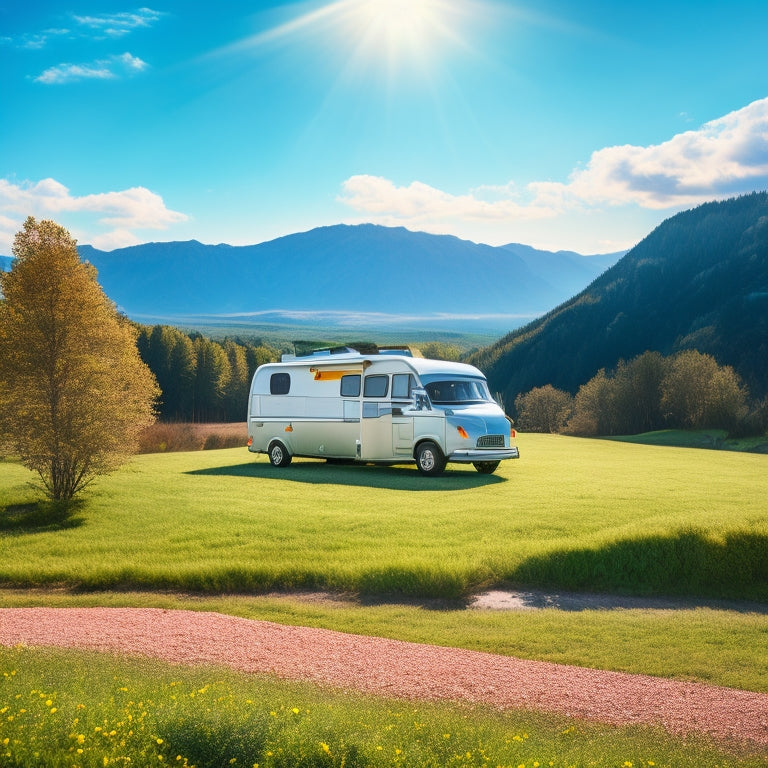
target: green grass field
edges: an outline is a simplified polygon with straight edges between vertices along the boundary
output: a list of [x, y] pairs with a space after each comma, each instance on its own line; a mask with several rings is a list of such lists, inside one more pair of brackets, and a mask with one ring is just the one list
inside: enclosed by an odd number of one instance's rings
[[0, 586], [59, 586], [82, 589], [171, 589], [206, 593], [261, 592], [277, 589], [318, 588], [371, 595], [458, 598], [485, 586], [503, 582], [557, 588], [768, 600], [768, 480], [768, 456], [667, 448], [554, 436], [526, 435], [519, 439], [522, 459], [505, 463], [496, 475], [484, 476], [456, 465], [440, 479], [423, 478], [413, 467], [330, 466], [318, 461], [299, 461], [280, 471], [243, 449], [140, 456], [118, 474], [102, 479], [71, 516], [37, 502], [27, 485], [31, 477], [19, 464], [0, 464], [3, 553], [0, 569]]
[[[146, 605], [219, 611], [254, 618], [489, 651], [600, 668], [643, 673], [768, 692], [768, 595], [768, 456], [544, 435], [521, 435], [518, 441], [522, 457], [489, 477], [455, 465], [440, 479], [422, 478], [413, 467], [345, 467], [300, 460], [281, 471], [243, 449], [138, 456], [117, 474], [101, 479], [69, 513], [40, 502], [28, 483], [34, 478], [15, 462], [0, 462], [0, 605]], [[640, 747], [659, 741], [646, 733], [551, 722], [519, 713], [500, 716], [447, 708], [425, 718], [438, 745], [444, 717], [465, 725], [461, 765], [485, 765], [478, 750], [492, 740], [494, 765], [672, 765], [757, 765], [755, 758], [673, 740], [654, 756]], [[364, 705], [355, 701], [325, 724], [329, 737], [296, 736], [290, 757], [280, 763], [273, 749], [262, 748], [260, 765], [342, 765], [387, 765], [447, 765], [416, 739], [404, 739], [409, 759], [376, 754], [388, 715], [373, 715], [369, 739], [351, 740], [349, 719]], [[502, 585], [678, 596], [682, 607], [672, 610], [609, 610], [497, 612], [464, 610], [462, 598], [489, 585]], [[221, 694], [233, 709], [209, 707], [195, 715], [192, 743], [209, 734], [209, 752], [243, 716], [248, 680]], [[40, 662], [25, 658], [24, 667], [64, 692], [76, 684], [66, 670], [82, 666], [81, 656], [42, 655]], [[505, 751], [495, 738], [527, 731], [537, 749]], [[306, 600], [291, 591], [318, 589], [342, 593], [349, 599], [334, 602]], [[165, 689], [143, 695], [159, 706], [154, 718], [170, 712], [173, 694]], [[284, 702], [296, 694], [278, 682], [259, 698]], [[300, 709], [315, 708], [328, 692], [303, 692]], [[137, 686], [152, 686], [155, 673], [140, 667], [131, 678]], [[715, 597], [759, 602], [718, 608], [705, 601]], [[46, 763], [52, 765], [102, 765], [95, 751], [93, 761]], [[0, 716], [0, 741], [16, 738]], [[194, 690], [194, 673], [171, 672]], [[3, 672], [21, 665], [4, 650]], [[573, 726], [572, 746], [565, 749], [561, 732]], [[56, 737], [69, 748], [70, 721]], [[87, 706], [99, 706], [106, 695], [96, 691]], [[340, 748], [354, 742], [358, 763]], [[29, 750], [17, 765], [37, 765]], [[376, 703], [385, 714], [399, 703]], [[196, 765], [224, 764], [205, 756]], [[334, 760], [317, 745], [332, 745]]]
[[553, 768], [597, 766], [621, 768], [757, 768], [765, 765], [765, 754], [754, 748], [735, 744], [719, 745], [704, 737], [674, 738], [652, 727], [610, 727], [559, 716], [520, 711], [497, 712], [486, 707], [399, 701], [325, 689], [312, 685], [277, 681], [266, 676], [241, 675], [222, 669], [176, 667], [151, 660], [123, 659], [104, 654], [44, 649], [0, 649], [0, 763], [4, 766], [44, 766], [48, 768], [100, 768], [113, 765], [171, 765], [204, 768], [239, 766], [270, 768], [378, 768], [383, 766]]

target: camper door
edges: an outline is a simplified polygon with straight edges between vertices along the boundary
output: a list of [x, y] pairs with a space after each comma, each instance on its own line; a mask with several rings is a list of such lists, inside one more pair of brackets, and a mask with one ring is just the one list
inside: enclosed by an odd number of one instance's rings
[[392, 404], [390, 398], [390, 378], [389, 374], [369, 373], [363, 378], [363, 391], [362, 414], [360, 425], [360, 458], [371, 460], [390, 460], [392, 456]]

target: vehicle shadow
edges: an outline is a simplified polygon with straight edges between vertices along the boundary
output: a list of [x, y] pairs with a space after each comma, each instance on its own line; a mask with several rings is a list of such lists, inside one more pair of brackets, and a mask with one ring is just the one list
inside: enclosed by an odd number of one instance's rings
[[360, 464], [349, 465], [329, 464], [322, 461], [294, 461], [289, 467], [276, 468], [269, 464], [250, 461], [228, 466], [192, 470], [186, 474], [247, 477], [311, 484], [331, 484], [396, 490], [431, 491], [453, 491], [471, 489], [506, 482], [505, 478], [495, 475], [484, 475], [473, 471], [448, 469], [441, 476], [433, 478], [420, 475], [415, 468], [402, 466], [380, 466]]

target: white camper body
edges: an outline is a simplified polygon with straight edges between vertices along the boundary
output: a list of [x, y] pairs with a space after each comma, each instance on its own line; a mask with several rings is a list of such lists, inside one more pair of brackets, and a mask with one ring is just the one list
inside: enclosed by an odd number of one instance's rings
[[405, 353], [368, 355], [349, 349], [339, 352], [326, 351], [302, 357], [283, 356], [283, 362], [261, 365], [253, 376], [248, 407], [249, 451], [268, 454], [273, 466], [287, 466], [293, 456], [376, 463], [416, 463], [421, 474], [440, 475], [447, 462], [471, 463], [482, 473], [494, 472], [500, 461], [519, 457], [518, 450], [511, 442], [510, 422], [490, 395], [485, 377], [477, 368], [468, 365], [413, 357]]

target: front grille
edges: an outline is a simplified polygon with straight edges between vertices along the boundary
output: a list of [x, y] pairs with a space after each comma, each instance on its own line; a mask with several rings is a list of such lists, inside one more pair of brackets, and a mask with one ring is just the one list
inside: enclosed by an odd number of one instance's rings
[[484, 435], [478, 439], [476, 444], [478, 448], [500, 447], [504, 447], [504, 443], [505, 439], [504, 435]]

